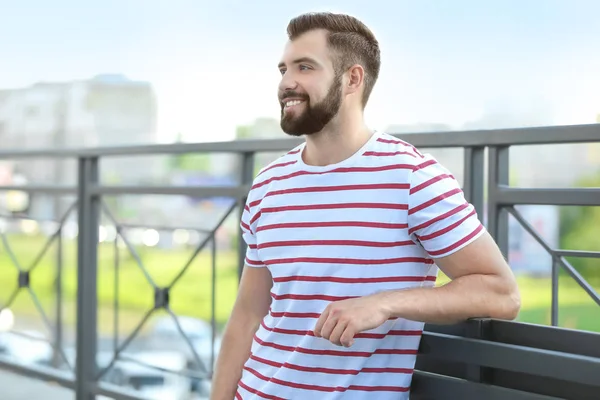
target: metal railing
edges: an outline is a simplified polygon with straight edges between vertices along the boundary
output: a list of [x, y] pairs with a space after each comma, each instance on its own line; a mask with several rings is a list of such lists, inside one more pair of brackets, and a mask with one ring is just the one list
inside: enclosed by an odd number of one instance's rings
[[[46, 250], [55, 239], [59, 245], [56, 286], [58, 311], [61, 307], [62, 230], [69, 213], [77, 209], [78, 223], [77, 250], [77, 271], [76, 356], [73, 375], [50, 368], [25, 366], [0, 357], [0, 367], [40, 379], [53, 381], [75, 390], [77, 400], [88, 400], [99, 394], [119, 399], [139, 399], [138, 395], [101, 380], [117, 360], [128, 359], [124, 352], [156, 310], [166, 310], [189, 347], [198, 365], [202, 365], [194, 348], [179, 324], [177, 316], [170, 307], [170, 290], [184, 275], [201, 250], [210, 245], [212, 260], [212, 322], [213, 341], [215, 333], [216, 248], [215, 232], [225, 219], [237, 209], [237, 217], [241, 215], [254, 174], [254, 161], [256, 153], [285, 152], [301, 142], [298, 138], [273, 140], [241, 140], [229, 142], [140, 146], [82, 149], [18, 151], [0, 151], [0, 159], [75, 158], [78, 164], [78, 181], [76, 186], [52, 185], [0, 186], [0, 191], [13, 190], [54, 195], [76, 195], [76, 201], [59, 221], [59, 226], [33, 264], [28, 268], [23, 267], [11, 250], [4, 232], [0, 233], [5, 248], [18, 272], [18, 288], [1, 308], [8, 308], [20, 290], [29, 292], [45, 324], [55, 332], [53, 343], [58, 359], [68, 360], [61, 347], [62, 312], [57, 311], [57, 321], [52, 325], [30, 285], [30, 276]], [[594, 302], [600, 305], [600, 296], [564, 257], [600, 257], [600, 252], [574, 251], [551, 248], [514, 206], [526, 204], [576, 205], [583, 206], [600, 205], [600, 188], [556, 189], [513, 188], [508, 185], [509, 148], [516, 145], [600, 142], [600, 124], [589, 125], [412, 134], [395, 135], [420, 148], [464, 148], [464, 193], [482, 217], [487, 211], [487, 228], [498, 243], [503, 253], [508, 256], [508, 213], [553, 256], [551, 324], [558, 325], [558, 273], [562, 267], [587, 293]], [[141, 259], [123, 233], [124, 224], [116, 219], [104, 200], [104, 196], [151, 195], [185, 195], [197, 198], [226, 197], [236, 200], [216, 226], [206, 231], [207, 236], [196, 248], [192, 255], [169, 285], [157, 286]], [[144, 316], [132, 333], [119, 344], [117, 328], [119, 303], [116, 295], [114, 300], [115, 320], [114, 357], [100, 369], [96, 362], [98, 333], [98, 246], [101, 214], [116, 225], [115, 249], [121, 239], [154, 291], [153, 306]], [[176, 155], [190, 153], [218, 153], [236, 153], [240, 159], [239, 183], [231, 187], [213, 186], [119, 186], [100, 184], [99, 163], [101, 159], [118, 156]], [[189, 372], [190, 379], [211, 378], [213, 362], [200, 372]], [[242, 271], [245, 252], [243, 240], [238, 237], [238, 272]], [[119, 257], [115, 250], [114, 269], [119, 269]], [[115, 288], [120, 284], [115, 272]], [[486, 150], [488, 172], [486, 177]]]
[[564, 399], [589, 400], [597, 399], [600, 392], [600, 334], [552, 327], [496, 320], [476, 319], [460, 324], [448, 326], [428, 325], [422, 337], [411, 393], [411, 399], [440, 399], [539, 400]]

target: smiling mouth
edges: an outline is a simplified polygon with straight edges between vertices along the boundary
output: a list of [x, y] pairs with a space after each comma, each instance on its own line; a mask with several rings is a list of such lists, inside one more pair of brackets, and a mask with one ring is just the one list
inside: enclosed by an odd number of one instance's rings
[[304, 100], [291, 100], [287, 101], [284, 101], [284, 107], [285, 109], [289, 109], [302, 103], [304, 103]]

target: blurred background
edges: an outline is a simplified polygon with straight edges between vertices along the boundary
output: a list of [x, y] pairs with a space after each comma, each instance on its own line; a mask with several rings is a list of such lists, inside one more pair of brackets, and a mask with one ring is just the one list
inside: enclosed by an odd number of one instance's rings
[[[410, 133], [600, 123], [600, 2], [594, 0], [412, 1], [304, 1], [300, 3], [186, 0], [0, 1], [0, 150], [15, 150], [227, 141], [286, 137], [280, 129], [276, 91], [280, 76], [276, 67], [287, 39], [285, 29], [290, 18], [302, 12], [328, 10], [353, 14], [365, 22], [380, 40], [383, 68], [365, 113], [371, 127], [393, 133]], [[226, 198], [198, 199], [188, 196], [105, 196], [105, 201], [130, 246], [118, 237], [114, 221], [103, 215], [99, 235], [99, 364], [113, 355], [114, 333], [127, 337], [154, 305], [154, 292], [137, 263], [141, 261], [158, 286], [170, 284], [202, 242], [234, 202]], [[25, 363], [63, 367], [74, 362], [77, 215], [72, 212], [61, 229], [63, 304], [57, 307], [55, 270], [58, 244], [53, 242], [38, 262], [30, 283], [36, 299], [23, 291], [0, 315], [0, 352]], [[212, 252], [202, 251], [172, 290], [170, 304], [180, 321], [179, 328], [169, 314], [158, 311], [147, 320], [129, 350], [162, 367], [183, 370], [198, 362], [211, 364]], [[24, 267], [33, 264], [73, 202], [74, 196], [56, 196], [9, 191], [0, 193], [0, 307], [7, 303], [18, 279], [13, 257]], [[234, 154], [188, 154], [174, 156], [112, 157], [101, 162], [101, 183], [115, 185], [237, 186], [239, 162]], [[548, 188], [600, 187], [600, 144], [513, 146], [510, 153], [510, 184], [517, 187]], [[511, 218], [509, 262], [518, 276], [524, 299], [519, 321], [549, 324], [551, 256]], [[552, 247], [576, 250], [600, 250], [600, 207], [520, 206], [523, 215]], [[238, 214], [232, 213], [216, 231], [215, 352], [235, 298], [237, 286]], [[197, 397], [207, 396], [208, 380], [176, 377], [124, 361], [109, 374], [113, 383], [142, 390], [151, 398], [188, 399], [190, 386]], [[75, 185], [78, 178], [76, 160], [0, 159], [0, 185], [38, 184]], [[600, 309], [571, 279], [560, 277], [560, 326], [600, 332]], [[51, 345], [37, 339], [51, 338], [36, 301], [51, 319], [61, 312], [64, 356], [58, 357]], [[463, 182], [463, 149], [436, 149], [430, 151]], [[596, 258], [568, 259], [596, 289], [600, 291], [600, 259]], [[256, 158], [256, 171], [280, 155], [265, 153]], [[114, 286], [114, 274], [119, 274], [121, 284]], [[112, 268], [119, 253], [119, 269]], [[181, 338], [180, 326], [190, 340]], [[120, 312], [113, 312], [116, 298]]]

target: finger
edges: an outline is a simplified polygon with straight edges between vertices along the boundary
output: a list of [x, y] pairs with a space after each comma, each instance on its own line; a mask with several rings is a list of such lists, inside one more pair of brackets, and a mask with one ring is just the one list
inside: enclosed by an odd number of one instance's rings
[[346, 324], [345, 329], [342, 334], [340, 338], [340, 344], [345, 347], [351, 347], [354, 343], [354, 337], [356, 333], [353, 324], [348, 323], [350, 324]]
[[348, 324], [348, 321], [344, 319], [339, 319], [329, 337], [329, 341], [336, 345], [340, 346], [343, 344], [339, 341], [342, 335], [346, 329]]
[[329, 307], [327, 307], [322, 313], [318, 319], [314, 329], [314, 333], [316, 337], [321, 337], [322, 335], [321, 331], [322, 331], [323, 326], [327, 320], [328, 318], [329, 311]]
[[335, 328], [338, 322], [338, 317], [331, 314], [329, 314], [329, 316], [323, 326], [321, 330], [321, 337], [326, 339], [329, 340], [331, 335], [331, 334]]

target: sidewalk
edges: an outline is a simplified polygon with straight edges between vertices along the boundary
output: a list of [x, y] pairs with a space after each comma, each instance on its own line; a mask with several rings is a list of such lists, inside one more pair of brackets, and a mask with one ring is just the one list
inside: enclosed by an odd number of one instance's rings
[[21, 376], [4, 370], [0, 370], [0, 399], [5, 400], [70, 400], [74, 399], [74, 391], [55, 385], [49, 384], [45, 382]]

